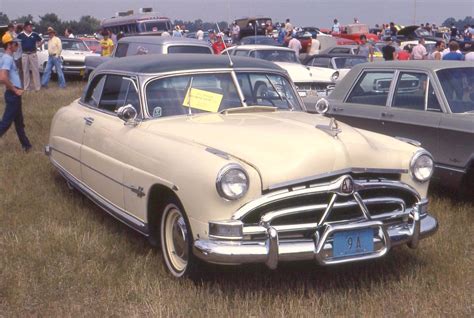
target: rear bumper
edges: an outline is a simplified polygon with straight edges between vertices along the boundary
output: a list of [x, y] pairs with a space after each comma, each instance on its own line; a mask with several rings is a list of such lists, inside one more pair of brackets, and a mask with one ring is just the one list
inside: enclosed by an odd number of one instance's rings
[[[312, 238], [280, 241], [276, 229], [268, 227], [267, 238], [263, 241], [244, 241], [214, 240], [195, 240], [193, 252], [199, 258], [207, 262], [221, 264], [264, 263], [270, 268], [275, 269], [280, 261], [290, 261], [313, 260], [322, 265], [328, 265], [346, 263], [383, 257], [393, 246], [408, 244], [411, 248], [416, 248], [420, 239], [427, 237], [436, 232], [438, 225], [437, 220], [429, 214], [421, 215], [415, 208], [410, 214], [407, 221], [385, 225], [380, 221], [369, 221], [332, 225], [326, 225], [315, 232]], [[335, 232], [355, 230], [365, 228], [373, 228], [375, 233], [373, 238], [374, 252], [346, 257], [333, 257], [333, 244], [332, 237]]]

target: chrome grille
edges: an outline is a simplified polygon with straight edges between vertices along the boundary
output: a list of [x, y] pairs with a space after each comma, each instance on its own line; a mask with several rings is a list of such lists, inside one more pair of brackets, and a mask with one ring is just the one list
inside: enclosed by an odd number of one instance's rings
[[[260, 235], [264, 235], [267, 228], [271, 226], [278, 231], [280, 239], [307, 238], [314, 234], [314, 230], [329, 224], [355, 222], [367, 220], [375, 220], [387, 222], [406, 217], [412, 210], [420, 199], [416, 191], [409, 186], [399, 181], [380, 179], [373, 179], [355, 180], [349, 175], [344, 175], [331, 182], [316, 184], [308, 184], [302, 187], [294, 187], [268, 193], [261, 198], [245, 206], [234, 215], [235, 219], [240, 219], [244, 224], [244, 235], [249, 235], [254, 239]], [[354, 191], [349, 194], [341, 192], [341, 183], [348, 178], [354, 183]]]

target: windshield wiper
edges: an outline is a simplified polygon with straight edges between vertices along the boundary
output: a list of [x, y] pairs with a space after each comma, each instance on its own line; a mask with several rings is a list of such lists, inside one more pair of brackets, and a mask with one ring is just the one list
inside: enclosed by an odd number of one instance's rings
[[286, 94], [284, 98], [283, 97], [278, 91], [276, 87], [267, 74], [265, 76], [275, 91], [279, 97], [281, 101], [283, 101], [285, 100], [288, 104], [291, 110], [294, 110], [294, 106], [291, 102], [287, 97]]

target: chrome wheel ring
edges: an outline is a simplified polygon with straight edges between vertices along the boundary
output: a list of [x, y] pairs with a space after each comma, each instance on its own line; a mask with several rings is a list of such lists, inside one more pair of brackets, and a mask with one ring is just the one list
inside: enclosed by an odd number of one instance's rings
[[167, 266], [174, 276], [180, 277], [185, 271], [188, 264], [189, 243], [188, 240], [188, 231], [184, 217], [179, 208], [174, 204], [168, 204], [163, 213], [161, 228], [161, 235], [164, 258]]

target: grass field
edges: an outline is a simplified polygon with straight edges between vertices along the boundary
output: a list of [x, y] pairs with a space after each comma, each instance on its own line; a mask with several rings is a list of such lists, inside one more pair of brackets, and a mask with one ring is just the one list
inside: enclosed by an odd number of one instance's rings
[[[385, 258], [353, 265], [321, 268], [311, 263], [287, 264], [272, 272], [263, 266], [227, 267], [209, 266], [201, 281], [174, 280], [165, 271], [159, 251], [151, 247], [146, 240], [110, 217], [77, 192], [71, 192], [43, 154], [42, 147], [47, 143], [50, 121], [55, 111], [80, 96], [83, 83], [71, 83], [66, 91], [53, 88], [37, 93], [27, 93], [24, 98], [24, 111], [27, 132], [34, 146], [34, 151], [24, 155], [12, 128], [0, 141], [0, 317], [18, 317], [33, 316], [50, 317], [105, 316], [208, 317], [287, 317], [341, 316], [436, 317], [444, 316], [461, 317], [474, 317], [474, 203], [456, 203], [440, 191], [431, 196], [431, 212], [439, 218], [440, 228], [434, 236], [421, 242], [419, 249], [413, 250], [406, 247], [395, 249]], [[0, 103], [1, 114], [4, 108], [3, 97]]]

